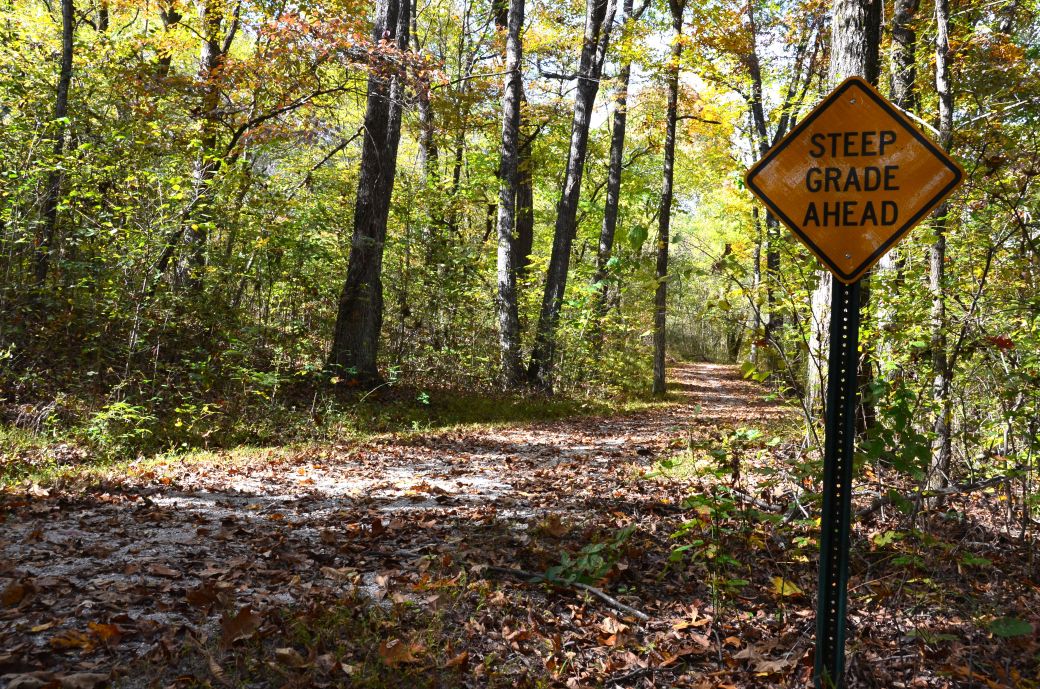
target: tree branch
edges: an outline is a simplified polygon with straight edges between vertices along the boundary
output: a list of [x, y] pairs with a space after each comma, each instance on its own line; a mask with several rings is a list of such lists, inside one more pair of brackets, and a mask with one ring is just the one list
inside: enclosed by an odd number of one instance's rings
[[[571, 586], [587, 592], [597, 597], [611, 607], [619, 611], [630, 614], [640, 620], [645, 622], [651, 619], [649, 615], [637, 609], [622, 603], [598, 588], [578, 582], [572, 582]], [[490, 566], [485, 566], [486, 571], [522, 579], [528, 579], [534, 582], [543, 582], [561, 586], [561, 582], [549, 580], [542, 574], [534, 573], [519, 569]]]

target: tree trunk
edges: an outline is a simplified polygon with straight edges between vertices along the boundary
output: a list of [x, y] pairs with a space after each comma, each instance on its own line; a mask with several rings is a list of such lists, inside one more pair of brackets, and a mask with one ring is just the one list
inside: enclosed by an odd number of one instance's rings
[[[896, 106], [908, 111], [915, 110], [917, 105], [916, 72], [916, 32], [913, 21], [921, 0], [896, 0], [894, 4], [891, 25], [892, 40], [890, 54], [890, 98]], [[884, 292], [878, 292], [875, 301], [877, 332], [877, 345], [874, 349], [864, 348], [865, 355], [877, 356], [879, 375], [884, 379], [890, 379], [894, 372], [890, 365], [892, 361], [892, 338], [890, 329], [894, 319], [894, 308], [888, 296], [892, 293], [891, 289]], [[894, 287], [901, 285], [903, 264], [899, 257], [898, 249], [891, 249], [879, 260], [874, 271], [875, 278], [888, 282]], [[876, 410], [864, 405], [864, 414], [868, 429], [876, 418]]]
[[[533, 135], [521, 144], [518, 151], [518, 170], [515, 229], [515, 254], [516, 261], [515, 270], [518, 280], [524, 277], [530, 264], [530, 258], [533, 250], [534, 232], [534, 205], [531, 148], [535, 137]], [[520, 96], [523, 104], [523, 92]], [[521, 117], [524, 109], [521, 105]]]
[[508, 8], [506, 46], [506, 74], [503, 85], [499, 199], [497, 218], [498, 247], [497, 256], [497, 303], [500, 351], [503, 384], [508, 388], [515, 388], [521, 383], [522, 375], [516, 281], [516, 246], [513, 234], [516, 217], [516, 203], [518, 191], [518, 156], [522, 74], [521, 70], [522, 54], [521, 32], [524, 19], [524, 0], [510, 0]]
[[224, 8], [215, 0], [206, 0], [199, 6], [200, 22], [204, 32], [199, 55], [198, 83], [201, 93], [200, 113], [199, 117], [201, 130], [199, 145], [192, 171], [192, 212], [182, 219], [183, 230], [182, 239], [184, 248], [175, 268], [177, 283], [189, 285], [193, 290], [201, 289], [206, 259], [209, 225], [212, 219], [209, 187], [220, 165], [216, 152], [218, 122], [216, 114], [220, 104], [220, 93], [217, 83], [219, 67], [223, 58], [221, 42], [221, 28]]
[[916, 88], [916, 32], [912, 21], [919, 7], [920, 0], [895, 0], [892, 19], [891, 76], [891, 85], [890, 90], [891, 100], [898, 106], [906, 110], [914, 109], [917, 101]]
[[[618, 77], [618, 89], [615, 98], [609, 159], [609, 165], [603, 223], [601, 228], [597, 256], [597, 265], [593, 280], [596, 290], [594, 310], [596, 333], [595, 341], [599, 342], [602, 334], [601, 322], [607, 311], [607, 265], [611, 257], [617, 225], [627, 117], [627, 101], [631, 70], [631, 59], [626, 57], [621, 66]], [[626, 26], [632, 19], [634, 0], [624, 0], [623, 11], [623, 21]]]
[[[835, 0], [833, 7], [830, 82], [833, 87], [850, 76], [860, 76], [876, 86], [880, 71], [880, 52], [881, 0]], [[807, 376], [806, 404], [809, 409], [819, 408], [822, 404], [825, 385], [825, 359], [829, 346], [828, 326], [832, 279], [829, 271], [819, 270], [817, 274], [817, 286], [811, 298], [812, 311], [809, 347], [810, 353]]]
[[[174, 279], [177, 284], [186, 284], [194, 290], [202, 290], [209, 225], [212, 219], [209, 194], [211, 184], [224, 162], [217, 150], [218, 112], [220, 103], [219, 68], [237, 32], [239, 5], [234, 18], [226, 34], [222, 35], [224, 7], [220, 0], [207, 0], [199, 6], [200, 23], [203, 30], [196, 81], [201, 95], [197, 114], [200, 130], [199, 147], [192, 169], [192, 196], [180, 217], [177, 226], [166, 238], [164, 248], [155, 264], [153, 275], [162, 276], [176, 255]], [[172, 8], [162, 12], [164, 26], [167, 30], [181, 18]], [[160, 54], [160, 77], [167, 77], [170, 64], [168, 55]], [[159, 285], [156, 281], [147, 291], [150, 296]], [[178, 257], [178, 246], [184, 248]]]
[[98, 33], [107, 33], [110, 25], [110, 12], [108, 0], [101, 0], [97, 12], [96, 29]]
[[[160, 81], [168, 77], [172, 62], [172, 52], [166, 45], [161, 45], [157, 50], [157, 66], [156, 75]], [[173, 26], [181, 20], [182, 16], [177, 10], [172, 2], [166, 7], [160, 7], [159, 13], [163, 28], [164, 34], [167, 34]]]
[[[364, 383], [378, 382], [377, 353], [382, 320], [383, 292], [381, 277], [383, 252], [395, 175], [402, 114], [402, 85], [399, 75], [373, 71], [368, 78], [366, 111], [364, 121], [365, 133], [354, 212], [353, 229], [347, 275], [339, 301], [328, 365], [331, 370]], [[384, 39], [395, 41], [400, 50], [407, 50], [409, 35], [409, 0], [381, 0], [373, 30], [373, 42]]]
[[54, 119], [57, 130], [53, 149], [56, 167], [48, 176], [43, 203], [43, 228], [34, 253], [34, 274], [37, 285], [42, 286], [46, 281], [49, 272], [52, 254], [57, 237], [58, 211], [64, 180], [60, 158], [64, 152], [68, 126], [63, 120], [67, 117], [69, 93], [72, 75], [74, 16], [73, 0], [61, 0], [62, 29], [62, 47], [59, 72], [55, 100]]
[[551, 390], [556, 341], [556, 331], [566, 285], [571, 249], [576, 230], [576, 216], [586, 155], [590, 123], [615, 9], [614, 0], [587, 0], [585, 31], [582, 52], [580, 58], [569, 152], [563, 189], [558, 203], [553, 244], [528, 376], [530, 382], [546, 390]]
[[[932, 296], [931, 318], [932, 322], [931, 348], [933, 375], [932, 397], [936, 415], [933, 425], [932, 456], [927, 478], [927, 488], [936, 489], [948, 486], [952, 455], [952, 406], [951, 389], [952, 375], [946, 337], [946, 300], [945, 283], [946, 237], [948, 228], [949, 204], [943, 203], [934, 213], [934, 227], [935, 239], [930, 252], [929, 286]], [[938, 102], [938, 115], [939, 145], [948, 152], [952, 142], [953, 116], [953, 98], [949, 70], [950, 54], [948, 34], [949, 14], [949, 0], [935, 0], [936, 35], [935, 80]]]
[[656, 271], [657, 286], [655, 291], [653, 340], [654, 352], [653, 377], [653, 395], [664, 395], [666, 388], [666, 370], [665, 366], [668, 269], [670, 221], [673, 190], [673, 178], [680, 65], [682, 50], [681, 38], [685, 0], [670, 0], [669, 5], [672, 19], [673, 39], [671, 59], [668, 66], [667, 86], [668, 91], [662, 187], [658, 220]]
[[759, 340], [762, 336], [762, 327], [761, 306], [759, 298], [762, 280], [762, 252], [764, 240], [759, 206], [756, 202], [752, 209], [752, 215], [755, 234], [755, 243], [753, 253], [752, 291], [753, 299], [751, 320], [752, 340], [750, 356], [751, 362], [757, 366], [759, 357]]

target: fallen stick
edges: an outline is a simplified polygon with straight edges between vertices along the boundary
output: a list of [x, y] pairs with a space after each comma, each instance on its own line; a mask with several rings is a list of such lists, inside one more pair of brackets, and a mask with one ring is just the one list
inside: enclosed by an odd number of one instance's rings
[[609, 686], [612, 685], [623, 685], [634, 680], [648, 675], [652, 675], [655, 671], [655, 668], [651, 667], [644, 668], [640, 668], [622, 675], [607, 680], [605, 684]]
[[[855, 513], [858, 520], [873, 514], [881, 509], [894, 503], [900, 499], [910, 502], [933, 497], [943, 497], [966, 494], [983, 490], [1012, 480], [1016, 477], [1008, 476], [997, 476], [987, 479], [967, 484], [961, 484], [939, 489], [923, 491], [907, 496], [894, 490], [885, 495], [875, 498], [869, 506]], [[1021, 465], [1013, 470], [1019, 470], [1027, 468]]]
[[728, 489], [734, 497], [740, 501], [750, 505], [760, 510], [768, 512], [779, 513], [786, 511], [786, 507], [766, 502], [737, 489], [733, 488]]
[[[645, 622], [651, 619], [649, 615], [637, 609], [622, 603], [597, 587], [592, 586], [578, 582], [572, 582], [570, 586], [587, 592], [597, 597], [614, 609], [630, 614], [640, 620]], [[563, 583], [546, 579], [545, 575], [518, 569], [508, 568], [486, 565], [485, 569], [490, 572], [521, 578], [543, 581], [559, 586]]]

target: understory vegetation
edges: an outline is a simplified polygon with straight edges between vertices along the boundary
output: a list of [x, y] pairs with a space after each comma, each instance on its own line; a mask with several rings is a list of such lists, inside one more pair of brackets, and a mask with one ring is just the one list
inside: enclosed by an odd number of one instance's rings
[[873, 83], [912, 128], [959, 162], [965, 181], [863, 277], [858, 361], [849, 687], [1040, 687], [1040, 563], [1037, 558], [1040, 450], [1040, 5], [1036, 0], [668, 0], [0, 0], [0, 686], [183, 686], [790, 687], [811, 681], [831, 275], [749, 190], [743, 175], [847, 76]]

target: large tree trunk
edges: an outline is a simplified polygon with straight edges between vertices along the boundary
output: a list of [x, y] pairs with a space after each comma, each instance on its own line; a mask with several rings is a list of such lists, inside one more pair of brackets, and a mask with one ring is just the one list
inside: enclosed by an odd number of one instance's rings
[[506, 73], [503, 86], [499, 200], [497, 218], [498, 249], [497, 254], [497, 303], [500, 351], [503, 384], [508, 388], [518, 387], [522, 379], [522, 370], [520, 348], [520, 330], [517, 304], [515, 243], [513, 233], [516, 220], [516, 202], [518, 191], [518, 158], [522, 71], [521, 72], [522, 52], [521, 33], [524, 17], [524, 0], [510, 0], [506, 28]]
[[[627, 101], [631, 70], [631, 60], [626, 54], [618, 75], [618, 84], [614, 107], [604, 216], [600, 234], [597, 256], [597, 265], [593, 280], [596, 290], [594, 312], [597, 334], [596, 339], [598, 343], [602, 331], [600, 322], [606, 314], [608, 290], [607, 281], [608, 263], [611, 258], [616, 230], [618, 217], [627, 116]], [[623, 11], [623, 20], [626, 25], [633, 19], [633, 0], [624, 0]]]
[[[876, 86], [880, 72], [880, 52], [881, 0], [835, 0], [833, 8], [831, 60], [829, 77], [832, 87], [851, 76], [860, 76]], [[817, 286], [811, 298], [811, 329], [809, 343], [810, 355], [807, 374], [806, 405], [810, 409], [821, 407], [825, 385], [825, 359], [829, 344], [828, 324], [831, 300], [832, 278], [828, 271], [818, 270], [817, 275]]]
[[[952, 374], [946, 336], [946, 297], [945, 284], [946, 236], [948, 227], [949, 205], [944, 203], [935, 211], [933, 224], [935, 237], [930, 254], [929, 286], [932, 295], [931, 324], [932, 329], [931, 346], [933, 377], [932, 396], [936, 414], [933, 426], [932, 456], [927, 478], [928, 489], [944, 488], [949, 482], [952, 454], [952, 403], [951, 392]], [[938, 116], [939, 144], [944, 150], [949, 150], [952, 143], [953, 117], [953, 97], [949, 71], [950, 53], [948, 34], [949, 14], [949, 0], [935, 0], [936, 36], [935, 81], [938, 98]]]
[[[373, 71], [368, 78], [366, 111], [364, 121], [365, 133], [354, 212], [353, 229], [347, 275], [339, 301], [328, 365], [333, 371], [364, 383], [378, 381], [377, 353], [383, 313], [382, 260], [396, 167], [402, 115], [402, 85], [399, 75]], [[373, 30], [373, 41], [377, 42], [384, 38], [395, 42], [400, 50], [408, 49], [409, 0], [381, 0]]]
[[615, 9], [614, 0], [587, 0], [587, 7], [584, 40], [579, 66], [570, 144], [563, 189], [558, 203], [553, 244], [528, 376], [532, 383], [546, 390], [551, 390], [556, 341], [556, 331], [566, 285], [571, 249], [576, 230], [576, 218], [587, 148], [590, 123]]
[[685, 0], [669, 0], [674, 35], [671, 58], [668, 67], [667, 86], [668, 90], [662, 186], [660, 203], [657, 245], [656, 274], [657, 283], [655, 292], [653, 341], [654, 349], [653, 380], [653, 394], [664, 395], [666, 388], [666, 371], [665, 367], [668, 266], [670, 235], [670, 221], [673, 190], [673, 179], [680, 63], [682, 48], [681, 38]]
[[58, 211], [64, 180], [60, 159], [64, 151], [68, 128], [64, 121], [68, 113], [68, 101], [72, 75], [74, 18], [73, 0], [62, 0], [61, 5], [62, 27], [62, 51], [55, 100], [54, 119], [58, 128], [53, 149], [57, 167], [48, 175], [42, 209], [43, 227], [34, 252], [34, 275], [37, 285], [42, 286], [46, 281], [50, 269], [51, 257], [57, 237]]

